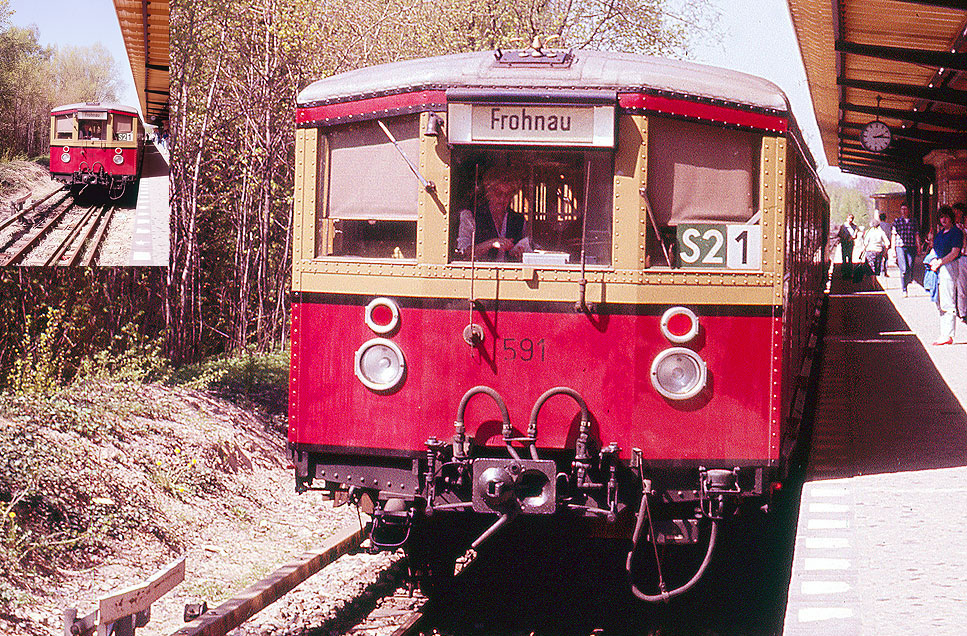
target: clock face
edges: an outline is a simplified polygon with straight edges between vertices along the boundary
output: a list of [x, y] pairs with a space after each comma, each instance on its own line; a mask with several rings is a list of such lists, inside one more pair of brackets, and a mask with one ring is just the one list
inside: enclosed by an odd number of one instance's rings
[[892, 140], [892, 134], [890, 128], [885, 124], [879, 121], [872, 121], [863, 128], [861, 135], [861, 144], [868, 150], [875, 152], [880, 152], [886, 149], [890, 144]]

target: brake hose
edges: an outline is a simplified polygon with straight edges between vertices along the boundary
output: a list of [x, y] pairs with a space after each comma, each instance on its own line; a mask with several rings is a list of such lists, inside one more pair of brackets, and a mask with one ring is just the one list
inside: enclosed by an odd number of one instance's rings
[[[645, 518], [651, 523], [651, 518], [647, 492], [643, 492], [641, 503], [638, 513], [631, 548], [626, 559], [626, 568], [629, 578], [629, 584], [634, 595], [640, 600], [651, 603], [665, 602], [688, 591], [700, 580], [710, 562], [717, 536], [718, 526], [718, 520], [713, 519], [707, 551], [703, 560], [694, 576], [682, 586], [670, 591], [665, 591], [663, 579], [658, 562], [660, 594], [654, 595], [644, 594], [635, 584], [632, 577], [632, 566], [633, 556], [637, 548]], [[656, 546], [656, 562], [658, 559], [656, 538], [652, 527], [651, 537]]]

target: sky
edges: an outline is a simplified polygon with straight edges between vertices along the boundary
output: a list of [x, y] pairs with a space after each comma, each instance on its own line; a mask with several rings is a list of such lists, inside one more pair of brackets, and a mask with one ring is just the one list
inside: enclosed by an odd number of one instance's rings
[[762, 77], [779, 86], [787, 96], [807, 144], [819, 166], [823, 177], [840, 180], [844, 179], [838, 169], [828, 167], [822, 146], [799, 48], [786, 0], [711, 0], [709, 4], [714, 5], [721, 15], [716, 26], [723, 34], [722, 42], [706, 42], [699, 45], [687, 59], [705, 64], [727, 68]]
[[38, 26], [40, 44], [64, 46], [89, 46], [99, 42], [108, 49], [117, 64], [123, 86], [119, 102], [140, 109], [131, 71], [121, 34], [116, 12], [112, 0], [84, 0], [80, 2], [64, 0], [11, 0], [11, 8], [15, 11], [10, 21], [17, 26]]

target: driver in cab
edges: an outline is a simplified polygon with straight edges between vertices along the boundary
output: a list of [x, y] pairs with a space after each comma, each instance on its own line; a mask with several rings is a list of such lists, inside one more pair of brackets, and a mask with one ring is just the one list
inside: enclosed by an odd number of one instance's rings
[[518, 172], [507, 166], [493, 166], [486, 171], [481, 180], [482, 196], [476, 197], [476, 211], [465, 209], [461, 211], [457, 247], [458, 251], [467, 259], [490, 261], [521, 261], [523, 253], [532, 250], [530, 239], [525, 234], [525, 219], [522, 214], [511, 209], [510, 204], [523, 185]]

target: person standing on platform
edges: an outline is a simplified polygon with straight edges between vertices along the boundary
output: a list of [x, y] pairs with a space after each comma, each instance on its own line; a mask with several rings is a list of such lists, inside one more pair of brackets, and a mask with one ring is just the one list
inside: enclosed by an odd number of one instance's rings
[[929, 266], [937, 274], [938, 295], [937, 302], [940, 315], [940, 331], [938, 340], [933, 345], [945, 345], [953, 343], [956, 323], [956, 291], [959, 269], [959, 259], [964, 240], [964, 233], [955, 225], [953, 209], [949, 206], [945, 205], [940, 207], [938, 214], [940, 222], [940, 227], [934, 238], [933, 247], [936, 257], [930, 261]]
[[[967, 323], [967, 265], [965, 260], [961, 260], [960, 270], [957, 282], [956, 296], [957, 314], [961, 320]], [[955, 216], [955, 223], [965, 236], [965, 243], [962, 247], [961, 252], [962, 256], [967, 254], [967, 207], [961, 202], [953, 204], [953, 209]]]
[[865, 253], [865, 260], [873, 275], [881, 275], [885, 269], [885, 264], [884, 260], [890, 241], [887, 236], [881, 228], [879, 220], [873, 217], [870, 222], [870, 226], [863, 238]]
[[852, 278], [852, 258], [856, 237], [857, 239], [858, 229], [854, 222], [854, 214], [848, 214], [846, 220], [840, 228], [838, 233], [842, 254], [842, 274], [844, 279]]
[[892, 246], [895, 251], [898, 265], [900, 270], [903, 295], [907, 297], [908, 287], [913, 278], [913, 269], [914, 259], [921, 249], [921, 241], [916, 224], [909, 217], [909, 207], [905, 204], [900, 207], [901, 216], [894, 221], [892, 233]]
[[888, 277], [888, 268], [890, 260], [890, 245], [892, 234], [892, 224], [887, 221], [887, 214], [882, 212], [879, 215], [879, 227], [887, 238], [887, 244], [884, 252], [882, 269], [884, 277]]

